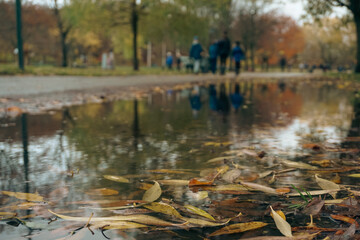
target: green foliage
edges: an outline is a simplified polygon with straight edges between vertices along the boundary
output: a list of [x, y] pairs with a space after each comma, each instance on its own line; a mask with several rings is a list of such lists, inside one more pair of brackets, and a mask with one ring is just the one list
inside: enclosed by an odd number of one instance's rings
[[300, 196], [303, 200], [304, 202], [296, 204], [290, 205], [289, 208], [301, 208], [305, 206], [310, 203], [311, 200], [313, 200], [313, 198], [311, 194], [303, 188], [301, 189], [307, 194], [305, 195], [300, 191], [302, 190], [300, 190], [292, 184], [291, 185], [293, 188], [294, 189], [298, 192]]

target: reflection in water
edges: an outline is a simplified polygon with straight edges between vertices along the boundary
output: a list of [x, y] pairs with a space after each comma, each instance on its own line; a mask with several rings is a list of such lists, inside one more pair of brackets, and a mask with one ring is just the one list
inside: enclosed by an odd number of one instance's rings
[[[88, 199], [97, 200], [101, 197], [88, 196], [84, 193], [95, 188], [111, 188], [120, 192], [116, 199], [140, 199], [143, 191], [139, 191], [137, 184], [119, 184], [103, 179], [102, 175], [133, 175], [132, 183], [136, 183], [140, 180], [169, 179], [188, 179], [199, 175], [197, 171], [210, 167], [205, 161], [219, 156], [226, 150], [237, 149], [250, 146], [256, 149], [268, 149], [268, 154], [280, 155], [285, 151], [289, 152], [299, 150], [304, 143], [320, 140], [339, 145], [347, 137], [359, 136], [359, 103], [351, 104], [352, 93], [326, 82], [310, 84], [291, 81], [279, 83], [275, 82], [252, 82], [247, 81], [197, 86], [177, 91], [157, 91], [148, 98], [80, 106], [75, 106], [53, 114], [35, 115], [24, 114], [21, 118], [9, 121], [15, 124], [0, 128], [1, 174], [0, 185], [4, 190], [32, 192], [36, 190], [45, 195], [60, 186], [71, 186], [74, 193], [67, 196], [56, 206], [60, 209], [68, 209], [68, 203]], [[188, 188], [178, 187], [164, 192], [164, 197], [169, 196], [171, 191], [176, 191], [174, 200], [191, 203], [193, 194], [182, 194]], [[149, 174], [148, 169], [191, 169], [185, 174], [169, 175]], [[25, 189], [18, 182], [12, 183], [8, 179], [17, 179], [22, 166], [21, 159], [24, 167]], [[231, 142], [230, 146], [206, 147], [206, 142]], [[257, 171], [262, 171], [256, 162], [242, 162]], [[65, 173], [78, 168], [81, 172], [70, 179]], [[288, 181], [303, 181], [306, 185], [309, 178], [288, 177]], [[218, 194], [217, 198], [222, 199], [224, 195]], [[266, 162], [271, 168], [272, 161]], [[201, 104], [203, 100], [210, 104]], [[356, 116], [352, 120], [353, 110]], [[208, 92], [202, 91], [207, 86]], [[75, 204], [72, 208], [79, 209]], [[17, 237], [22, 235], [14, 232]], [[235, 111], [230, 111], [232, 105]]]

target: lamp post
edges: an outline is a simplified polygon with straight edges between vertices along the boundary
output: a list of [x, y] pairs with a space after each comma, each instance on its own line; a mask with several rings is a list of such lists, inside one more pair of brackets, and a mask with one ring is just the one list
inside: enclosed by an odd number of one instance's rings
[[22, 70], [24, 70], [24, 66], [23, 49], [22, 30], [22, 26], [21, 7], [21, 0], [16, 0], [16, 13], [17, 31], [17, 36], [18, 50], [19, 68]]

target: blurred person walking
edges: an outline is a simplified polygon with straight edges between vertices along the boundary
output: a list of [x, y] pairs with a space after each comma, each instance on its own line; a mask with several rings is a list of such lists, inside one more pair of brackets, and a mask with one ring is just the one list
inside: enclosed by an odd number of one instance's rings
[[235, 62], [235, 72], [237, 76], [240, 72], [241, 66], [241, 60], [244, 60], [245, 58], [244, 52], [243, 51], [240, 46], [240, 41], [236, 41], [236, 45], [235, 46], [232, 50], [232, 55]]
[[221, 75], [223, 75], [225, 74], [226, 66], [226, 61], [231, 51], [231, 45], [230, 40], [226, 31], [223, 34], [223, 38], [218, 44], [218, 54], [220, 57], [220, 71]]
[[210, 45], [209, 50], [209, 61], [210, 69], [213, 74], [215, 74], [217, 70], [217, 63], [218, 49], [217, 42], [216, 40]]
[[172, 68], [173, 61], [173, 57], [171, 52], [168, 52], [167, 55], [166, 60], [166, 64], [169, 70], [173, 69]]
[[200, 61], [202, 56], [203, 49], [199, 41], [197, 36], [195, 36], [193, 40], [192, 46], [191, 47], [189, 56], [193, 61], [193, 72], [196, 74], [198, 74], [200, 69]]

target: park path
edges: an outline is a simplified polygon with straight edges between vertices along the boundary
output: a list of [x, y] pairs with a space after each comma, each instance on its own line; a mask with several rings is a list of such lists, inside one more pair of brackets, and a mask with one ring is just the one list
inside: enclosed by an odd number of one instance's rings
[[[103, 90], [106, 89], [137, 86], [147, 86], [196, 82], [215, 80], [223, 78], [223, 76], [205, 74], [207, 75], [139, 75], [129, 76], [107, 77], [94, 77], [72, 76], [0, 76], [0, 97], [23, 97], [31, 95], [34, 97], [37, 95], [46, 94], [55, 92], [57, 93], [71, 91]], [[282, 78], [305, 77], [309, 74], [301, 73], [287, 73], [242, 73], [240, 78]], [[227, 78], [233, 78], [234, 74], [230, 73], [224, 77]]]

